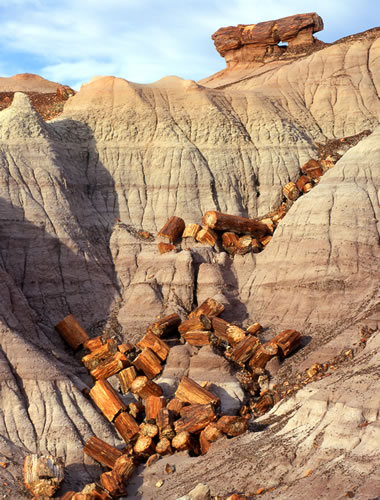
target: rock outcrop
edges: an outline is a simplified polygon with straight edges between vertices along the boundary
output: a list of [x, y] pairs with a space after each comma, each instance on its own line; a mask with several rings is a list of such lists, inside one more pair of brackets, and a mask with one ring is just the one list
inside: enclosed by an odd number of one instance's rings
[[[290, 16], [276, 20], [247, 25], [239, 25], [235, 27], [231, 27], [221, 28], [212, 35], [216, 48], [220, 55], [225, 58], [228, 68], [232, 68], [235, 65], [244, 63], [267, 62], [272, 59], [280, 56], [286, 52], [291, 51], [301, 46], [304, 48], [314, 44], [316, 41], [313, 36], [313, 34], [323, 29], [323, 22], [320, 16], [315, 13], [309, 13]], [[289, 45], [278, 46], [279, 42], [285, 42]]]

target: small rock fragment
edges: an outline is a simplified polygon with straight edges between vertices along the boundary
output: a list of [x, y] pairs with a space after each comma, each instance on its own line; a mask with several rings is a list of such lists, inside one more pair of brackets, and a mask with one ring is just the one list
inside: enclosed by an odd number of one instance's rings
[[157, 482], [155, 485], [156, 488], [161, 488], [164, 483], [164, 482], [162, 479], [158, 481]]

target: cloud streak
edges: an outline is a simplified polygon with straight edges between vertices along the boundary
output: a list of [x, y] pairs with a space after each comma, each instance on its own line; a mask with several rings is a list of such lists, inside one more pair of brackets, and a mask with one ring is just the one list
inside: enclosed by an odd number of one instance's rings
[[375, 26], [378, 9], [373, 5], [371, 0], [362, 0], [359, 6], [356, 0], [290, 0], [286, 2], [278, 0], [223, 0], [203, 2], [199, 0], [189, 0], [185, 3], [168, 0], [110, 0], [106, 3], [102, 0], [83, 0], [79, 2], [72, 0], [17, 0], [11, 3], [0, 0], [0, 14], [3, 21], [0, 42], [0, 71], [10, 75], [12, 71], [21, 72], [35, 72], [47, 78], [76, 86], [98, 74], [112, 74], [143, 83], [154, 81], [168, 74], [174, 74], [186, 78], [198, 79], [224, 68], [224, 62], [215, 50], [210, 37], [215, 30], [222, 26], [259, 22], [301, 12], [317, 11], [324, 19], [326, 28], [319, 38], [329, 41]]

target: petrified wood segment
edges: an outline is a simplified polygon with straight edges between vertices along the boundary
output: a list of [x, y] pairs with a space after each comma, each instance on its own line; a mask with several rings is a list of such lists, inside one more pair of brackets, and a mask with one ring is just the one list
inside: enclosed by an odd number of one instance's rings
[[191, 345], [197, 346], [201, 346], [210, 344], [210, 331], [190, 331], [182, 335], [185, 341]]
[[193, 317], [186, 320], [182, 322], [178, 328], [178, 331], [182, 334], [186, 333], [190, 331], [198, 331], [211, 330], [212, 326], [211, 320], [204, 314], [200, 314], [199, 316]]
[[129, 414], [125, 412], [121, 412], [115, 419], [114, 424], [117, 430], [125, 441], [128, 443], [133, 437], [139, 433], [139, 427], [137, 423], [133, 417]]
[[105, 344], [95, 349], [91, 352], [83, 357], [82, 358], [82, 362], [86, 368], [90, 371], [95, 369], [98, 365], [107, 359], [113, 356], [117, 351], [117, 345], [114, 339], [108, 339]]
[[140, 424], [140, 435], [144, 435], [149, 437], [153, 439], [154, 438], [158, 435], [159, 431], [157, 425], [144, 422]]
[[72, 500], [112, 500], [112, 495], [100, 485], [96, 483], [90, 483], [85, 486], [80, 493], [76, 493], [72, 498]]
[[269, 244], [273, 237], [270, 235], [269, 235], [265, 236], [266, 237], [260, 239], [260, 242], [264, 247], [268, 245]]
[[133, 382], [136, 378], [137, 374], [136, 370], [134, 366], [129, 366], [129, 367], [122, 370], [117, 374], [120, 384], [122, 393], [125, 394], [128, 392]]
[[196, 446], [195, 440], [191, 433], [187, 431], [182, 431], [174, 437], [172, 441], [172, 445], [175, 449], [179, 451], [190, 450], [194, 449]]
[[180, 383], [175, 394], [176, 398], [184, 402], [187, 402], [191, 404], [197, 404], [206, 405], [210, 403], [216, 404], [220, 404], [219, 398], [209, 391], [205, 389], [193, 380], [185, 376], [182, 378]]
[[216, 424], [217, 428], [222, 432], [228, 436], [232, 437], [237, 436], [245, 432], [248, 428], [248, 420], [243, 417], [235, 416], [222, 416]]
[[310, 177], [306, 176], [307, 175], [303, 175], [297, 180], [296, 184], [297, 188], [301, 191], [304, 191], [305, 184], [306, 185], [310, 183]]
[[185, 229], [182, 235], [182, 239], [183, 238], [191, 237], [195, 239], [198, 233], [201, 229], [201, 226], [198, 224], [190, 224], [186, 225]]
[[162, 396], [163, 392], [161, 387], [157, 384], [149, 379], [145, 376], [138, 376], [133, 382], [131, 386], [131, 392], [137, 395], [144, 400], [148, 397], [153, 395], [154, 396]]
[[89, 350], [89, 351], [93, 351], [103, 346], [105, 342], [105, 340], [102, 336], [98, 336], [94, 338], [90, 338], [90, 339], [83, 343], [83, 347]]
[[104, 473], [100, 475], [100, 482], [101, 486], [107, 490], [112, 496], [119, 496], [125, 492], [125, 487], [120, 477], [113, 471], [109, 471]]
[[117, 352], [116, 354], [99, 364], [95, 369], [90, 372], [93, 377], [97, 380], [106, 379], [119, 372], [130, 365], [130, 363], [124, 354]]
[[133, 448], [134, 452], [138, 455], [147, 456], [149, 456], [155, 452], [155, 445], [153, 439], [148, 436], [142, 435], [140, 435], [137, 440]]
[[156, 420], [159, 414], [161, 409], [165, 408], [166, 405], [166, 401], [165, 397], [161, 396], [149, 396], [145, 401], [145, 418], [148, 423], [151, 420]]
[[156, 418], [156, 422], [160, 432], [164, 429], [172, 424], [172, 411], [167, 408], [163, 407], [159, 411], [155, 418]]
[[112, 387], [107, 381], [103, 380], [98, 380], [93, 387], [90, 392], [90, 396], [98, 407], [111, 423], [118, 413], [123, 410], [127, 410], [126, 406], [121, 400], [118, 395]]
[[302, 336], [298, 331], [290, 329], [285, 330], [276, 336], [271, 342], [277, 344], [283, 356], [286, 357], [297, 348], [300, 344]]
[[224, 305], [218, 302], [212, 298], [208, 298], [203, 302], [195, 309], [189, 314], [188, 318], [200, 317], [201, 315], [205, 315], [210, 318], [220, 315], [224, 310]]
[[231, 354], [231, 359], [240, 365], [242, 365], [252, 357], [260, 346], [260, 342], [258, 338], [252, 335], [249, 335], [235, 346]]
[[135, 471], [135, 466], [131, 458], [127, 457], [126, 455], [122, 455], [116, 460], [112, 470], [122, 479], [125, 485], [133, 475]]
[[86, 342], [90, 340], [88, 335], [81, 326], [76, 319], [71, 313], [58, 323], [55, 327], [56, 330], [69, 346], [74, 350], [76, 350], [80, 347]]
[[94, 436], [95, 437], [91, 437], [84, 447], [84, 452], [88, 455], [95, 460], [99, 462], [103, 465], [113, 468], [117, 459], [122, 456], [121, 451], [98, 438]]
[[183, 431], [187, 431], [191, 433], [196, 433], [200, 431], [205, 428], [208, 424], [216, 419], [215, 412], [211, 404], [204, 405], [200, 404], [197, 404], [184, 407], [181, 412], [181, 418], [174, 423], [174, 427], [177, 434]]
[[162, 254], [167, 253], [171, 251], [176, 251], [176, 246], [170, 243], [160, 242], [157, 244], [158, 249], [161, 255]]
[[256, 322], [252, 324], [245, 330], [252, 335], [256, 335], [262, 328], [262, 326], [257, 322]]
[[289, 200], [294, 201], [298, 198], [300, 193], [295, 183], [294, 182], [290, 182], [286, 184], [283, 189], [283, 193]]
[[64, 470], [63, 459], [50, 456], [43, 456], [39, 457], [36, 454], [25, 456], [24, 465], [24, 483], [26, 488], [36, 497], [50, 498], [58, 489], [64, 477]]
[[272, 341], [262, 345], [258, 348], [256, 352], [249, 362], [250, 369], [259, 368], [264, 368], [267, 362], [273, 357], [277, 355], [278, 351], [277, 344]]
[[238, 326], [230, 324], [227, 328], [226, 332], [228, 341], [232, 346], [234, 346], [243, 340], [246, 336], [246, 332]]
[[182, 218], [176, 216], [172, 216], [165, 224], [159, 232], [158, 236], [166, 239], [173, 243], [175, 242], [177, 238], [181, 236], [185, 228], [185, 224]]
[[170, 350], [170, 348], [167, 343], [162, 340], [155, 334], [148, 330], [144, 337], [137, 343], [137, 347], [141, 349], [149, 348], [163, 361], [165, 360]]
[[323, 175], [323, 171], [321, 165], [317, 160], [311, 159], [301, 167], [301, 171], [305, 174], [310, 178], [313, 179], [317, 179]]
[[227, 330], [230, 325], [231, 324], [221, 318], [217, 317], [213, 317], [215, 318], [212, 318], [212, 327], [216, 336], [220, 339], [224, 341], [228, 342], [228, 339]]
[[145, 407], [143, 403], [140, 401], [132, 401], [128, 406], [129, 414], [134, 418], [136, 419], [138, 415], [144, 412], [145, 411]]
[[232, 231], [241, 234], [250, 234], [259, 237], [268, 234], [268, 230], [267, 226], [255, 220], [233, 215], [226, 214], [214, 211], [208, 211], [203, 215], [202, 223], [213, 229], [225, 231]]
[[196, 240], [203, 244], [213, 246], [215, 246], [217, 239], [217, 234], [210, 228], [207, 227], [202, 229], [197, 233]]
[[156, 336], [161, 337], [176, 332], [181, 322], [181, 317], [176, 313], [172, 314], [164, 317], [155, 322], [148, 327], [148, 331], [152, 331]]
[[134, 365], [137, 369], [142, 371], [148, 378], [152, 379], [160, 373], [162, 369], [161, 362], [158, 356], [149, 348], [145, 348], [138, 356], [133, 362]]
[[164, 437], [159, 440], [156, 446], [156, 452], [160, 455], [162, 456], [174, 454], [172, 449], [170, 440]]
[[177, 398], [174, 398], [168, 402], [167, 407], [173, 414], [173, 415], [177, 416], [179, 415], [181, 410], [185, 404], [185, 402]]
[[234, 232], [224, 232], [222, 236], [222, 245], [226, 252], [230, 254], [230, 255], [234, 255], [238, 253], [240, 247], [239, 238]]
[[237, 253], [240, 255], [244, 255], [246, 254], [252, 250], [252, 244], [253, 238], [249, 235], [244, 235], [239, 238], [239, 248]]

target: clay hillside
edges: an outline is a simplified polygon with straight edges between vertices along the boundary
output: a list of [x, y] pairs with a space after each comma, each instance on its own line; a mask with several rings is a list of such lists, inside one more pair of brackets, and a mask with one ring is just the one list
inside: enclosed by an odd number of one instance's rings
[[380, 291], [380, 100], [380, 27], [326, 45], [314, 35], [323, 29], [323, 20], [314, 12], [257, 24], [222, 27], [212, 37], [217, 51], [226, 61], [226, 69], [199, 82], [171, 76], [145, 86], [110, 76], [94, 78], [76, 93], [68, 87], [28, 74], [0, 79], [0, 495], [10, 499], [55, 497], [67, 500], [124, 498], [161, 499], [305, 499], [374, 499], [380, 496]]

